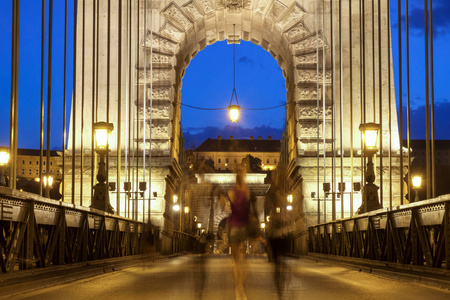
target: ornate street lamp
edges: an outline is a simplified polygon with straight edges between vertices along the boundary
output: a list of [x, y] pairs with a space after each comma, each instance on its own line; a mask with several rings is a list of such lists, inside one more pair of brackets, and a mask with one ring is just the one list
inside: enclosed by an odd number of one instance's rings
[[[228, 108], [230, 120], [232, 123], [236, 123], [238, 121], [240, 113], [240, 107], [238, 101], [237, 93], [235, 87], [235, 44], [238, 42], [235, 40], [233, 40], [233, 89], [231, 99]], [[236, 99], [236, 105], [232, 104], [233, 99], [234, 95]], [[234, 38], [236, 37], [235, 30], [235, 24], [233, 24], [234, 32]]]
[[110, 213], [114, 213], [114, 211], [110, 204], [109, 197], [109, 188], [106, 183], [108, 175], [106, 172], [105, 160], [105, 156], [109, 151], [109, 144], [110, 134], [114, 127], [112, 123], [98, 122], [99, 123], [94, 123], [93, 128], [95, 134], [95, 138], [96, 144], [95, 150], [100, 157], [98, 167], [97, 179], [98, 183], [94, 187], [94, 196], [91, 203], [90, 207], [109, 212]]
[[[233, 123], [237, 123], [238, 120], [240, 115], [240, 106], [238, 105], [232, 105], [230, 100], [230, 105], [228, 106], [230, 121]], [[235, 93], [235, 90], [232, 91]], [[236, 99], [237, 101], [237, 96]]]
[[415, 198], [414, 202], [416, 202], [420, 201], [419, 196], [419, 191], [421, 188], [422, 177], [420, 175], [416, 175], [412, 177], [412, 183], [413, 189], [415, 192]]
[[289, 203], [293, 203], [293, 198], [292, 194], [289, 194], [287, 197], [287, 202]]
[[366, 183], [362, 190], [362, 203], [356, 214], [363, 213], [381, 208], [378, 198], [378, 191], [379, 187], [374, 184], [375, 178], [375, 174], [373, 164], [373, 157], [377, 151], [377, 146], [378, 132], [380, 128], [380, 125], [375, 123], [364, 123], [366, 124], [361, 124], [359, 128], [362, 133], [362, 137], [364, 142], [364, 156], [368, 158], [365, 175], [365, 179]]
[[45, 190], [45, 197], [50, 198], [50, 189], [52, 188], [53, 182], [53, 176], [49, 175], [47, 176], [43, 176], [43, 186]]
[[53, 176], [49, 175], [50, 176], [43, 176], [43, 184], [45, 188], [52, 188], [53, 180]]
[[6, 181], [6, 177], [4, 176], [4, 172], [7, 167], [9, 160], [9, 153], [6, 151], [0, 151], [0, 186], [7, 186]]

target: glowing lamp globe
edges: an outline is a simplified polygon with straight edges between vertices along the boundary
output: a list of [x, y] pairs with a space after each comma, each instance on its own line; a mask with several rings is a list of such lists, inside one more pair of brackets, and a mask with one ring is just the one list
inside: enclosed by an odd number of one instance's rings
[[240, 106], [238, 105], [231, 105], [228, 107], [230, 120], [232, 123], [236, 123], [238, 121], [240, 113]]
[[371, 151], [376, 151], [377, 147], [378, 133], [380, 129], [380, 125], [375, 123], [364, 123], [366, 124], [361, 124], [359, 128], [363, 135], [364, 145], [365, 145], [365, 149]]
[[412, 179], [412, 184], [414, 189], [419, 189], [421, 187], [421, 183], [422, 179], [421, 176], [413, 176]]
[[9, 156], [10, 156], [8, 152], [4, 151], [1, 151], [0, 154], [0, 166], [5, 166], [7, 165], [9, 160]]
[[43, 176], [43, 181], [44, 187], [50, 187], [51, 189], [53, 182], [53, 176]]
[[112, 131], [114, 127], [112, 123], [100, 122], [96, 123], [94, 123], [93, 129], [94, 129], [96, 145], [96, 149], [94, 150], [101, 151], [107, 151], [109, 146], [109, 142], [111, 131]]

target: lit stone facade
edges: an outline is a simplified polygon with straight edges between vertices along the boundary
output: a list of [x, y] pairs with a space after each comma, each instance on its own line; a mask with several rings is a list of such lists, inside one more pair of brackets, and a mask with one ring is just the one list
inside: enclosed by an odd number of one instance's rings
[[230, 136], [230, 139], [223, 139], [220, 135], [217, 140], [209, 138], [193, 151], [196, 160], [212, 160], [214, 164], [214, 168], [218, 171], [229, 171], [234, 172], [239, 169], [242, 161], [247, 155], [250, 155], [261, 160], [261, 168], [264, 170], [271, 170], [275, 169], [279, 161], [280, 155], [280, 140], [272, 140], [270, 135], [267, 140], [263, 140], [260, 136], [255, 140], [252, 135], [249, 140], [237, 140]]
[[[152, 151], [152, 178], [161, 184], [162, 195], [155, 201], [156, 208], [152, 217], [168, 236], [172, 227], [170, 214], [165, 212], [176, 187], [176, 178], [179, 174], [180, 132], [180, 107], [182, 80], [190, 60], [206, 47], [218, 41], [250, 41], [268, 51], [278, 63], [283, 72], [287, 87], [286, 129], [288, 158], [290, 162], [286, 178], [303, 178], [303, 200], [307, 215], [314, 214], [313, 203], [309, 193], [317, 184], [317, 154], [329, 153], [333, 150], [333, 140], [338, 141], [334, 148], [337, 154], [343, 152], [347, 162], [354, 155], [354, 166], [361, 166], [360, 154], [361, 138], [358, 127], [362, 120], [382, 123], [382, 155], [387, 157], [389, 149], [395, 161], [400, 149], [392, 68], [388, 63], [391, 52], [387, 2], [381, 1], [381, 15], [375, 10], [375, 18], [381, 17], [381, 29], [366, 11], [364, 35], [371, 37], [373, 25], [376, 37], [381, 33], [382, 45], [373, 44], [371, 38], [363, 38], [360, 33], [360, 2], [343, 0], [341, 15], [337, 9], [339, 1], [333, 1], [333, 14], [330, 13], [330, 0], [325, 2], [312, 0], [262, 0], [246, 1], [224, 0], [187, 0], [165, 1], [134, 1], [130, 9], [125, 0], [120, 10], [117, 1], [111, 1], [110, 39], [108, 36], [108, 1], [100, 1], [98, 22], [93, 22], [93, 1], [78, 1], [76, 68], [76, 86], [69, 138], [69, 156], [92, 153], [90, 123], [94, 101], [98, 108], [98, 121], [113, 121], [115, 129], [111, 139], [112, 156], [124, 157], [131, 154], [131, 149]], [[366, 62], [382, 57], [383, 68], [373, 70], [372, 63], [367, 63], [361, 71], [362, 51]], [[140, 121], [132, 135], [128, 129], [130, 111], [137, 112], [132, 118]], [[119, 56], [118, 16], [122, 11], [121, 43]], [[98, 24], [99, 44], [95, 42], [93, 24]], [[91, 63], [98, 50], [97, 74]], [[397, 186], [392, 189], [397, 203], [401, 198]], [[350, 173], [359, 174], [354, 168], [345, 174], [348, 183]], [[342, 131], [333, 129], [333, 124], [337, 125], [342, 123]], [[338, 27], [342, 29], [342, 39], [339, 39]], [[312, 224], [316, 220], [310, 218], [305, 224]], [[82, 193], [90, 195], [90, 186]], [[331, 165], [331, 161], [325, 158], [325, 165]], [[124, 172], [124, 162], [118, 168]], [[131, 18], [126, 16], [131, 8]], [[135, 25], [139, 14], [139, 26]], [[339, 15], [343, 20], [339, 27]], [[83, 119], [85, 131], [80, 125]], [[65, 175], [72, 176], [68, 169]], [[132, 73], [127, 72], [131, 64]], [[85, 104], [82, 111], [82, 97]], [[349, 9], [351, 2], [352, 17]], [[83, 32], [83, 23], [87, 29]]]

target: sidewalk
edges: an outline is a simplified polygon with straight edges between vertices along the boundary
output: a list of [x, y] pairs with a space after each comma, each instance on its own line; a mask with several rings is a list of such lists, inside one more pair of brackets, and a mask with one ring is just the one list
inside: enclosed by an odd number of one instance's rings
[[350, 269], [357, 270], [363, 272], [395, 279], [419, 283], [431, 286], [443, 288], [450, 290], [450, 270], [443, 268], [433, 268], [421, 266], [407, 265], [397, 263], [356, 258], [341, 256], [328, 255], [313, 253], [311, 253], [305, 256], [301, 256], [301, 258], [315, 261], [319, 263], [338, 265]]
[[177, 255], [163, 256], [154, 253], [152, 254], [146, 254], [107, 259], [103, 259], [67, 265], [53, 266], [42, 268], [37, 268], [5, 274], [0, 274], [0, 299], [13, 297], [14, 295], [39, 289], [63, 284], [107, 273], [124, 269], [148, 262], [158, 262], [165, 261]]

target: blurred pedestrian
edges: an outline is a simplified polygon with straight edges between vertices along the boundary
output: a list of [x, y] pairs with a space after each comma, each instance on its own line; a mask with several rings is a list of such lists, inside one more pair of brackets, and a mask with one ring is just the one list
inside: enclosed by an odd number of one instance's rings
[[247, 227], [250, 209], [250, 204], [249, 200], [250, 196], [250, 191], [245, 181], [245, 173], [239, 171], [236, 176], [236, 184], [233, 190], [228, 191], [227, 197], [221, 197], [222, 206], [226, 205], [227, 198], [231, 206], [231, 214], [228, 218], [229, 233], [230, 237], [229, 239], [231, 247], [231, 251], [233, 259], [233, 264], [235, 283], [236, 300], [247, 299], [244, 288], [244, 284], [246, 280], [247, 270], [246, 263], [243, 256], [244, 247], [244, 243], [247, 239]]
[[288, 237], [284, 234], [283, 229], [283, 225], [282, 214], [278, 213], [273, 213], [272, 210], [270, 217], [270, 221], [266, 230], [267, 235], [268, 249], [269, 260], [274, 263], [274, 281], [277, 291], [278, 299], [287, 299], [286, 294], [285, 295], [290, 279], [290, 271], [285, 260], [285, 255], [287, 254], [288, 246]]

